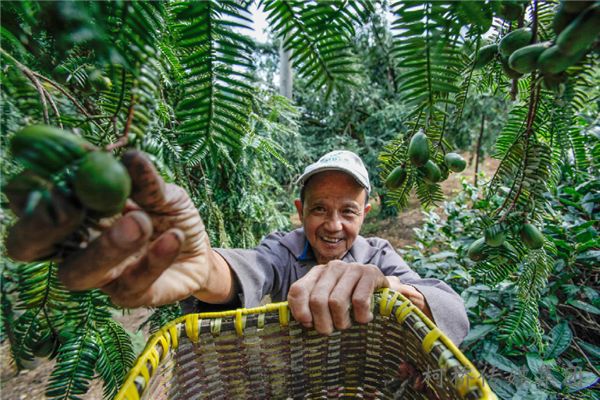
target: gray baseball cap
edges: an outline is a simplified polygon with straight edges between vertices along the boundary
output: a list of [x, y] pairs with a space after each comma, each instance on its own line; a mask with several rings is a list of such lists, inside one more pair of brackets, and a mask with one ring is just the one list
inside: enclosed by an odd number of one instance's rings
[[300, 185], [304, 185], [308, 179], [319, 172], [328, 171], [339, 171], [344, 172], [352, 176], [356, 181], [370, 192], [370, 183], [367, 171], [360, 157], [353, 152], [345, 150], [335, 150], [324, 155], [316, 162], [307, 166], [302, 174], [298, 179], [296, 183]]

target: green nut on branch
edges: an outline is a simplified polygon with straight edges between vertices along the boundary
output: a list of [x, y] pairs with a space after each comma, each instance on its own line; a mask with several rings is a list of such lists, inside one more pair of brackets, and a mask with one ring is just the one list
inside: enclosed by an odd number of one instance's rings
[[521, 29], [516, 29], [505, 35], [499, 43], [498, 50], [501, 56], [507, 59], [512, 53], [521, 48], [525, 46], [529, 45], [533, 37], [532, 32], [529, 28], [519, 28]]
[[392, 170], [386, 179], [385, 184], [386, 188], [391, 190], [396, 189], [402, 186], [406, 179], [407, 175], [406, 169], [402, 166], [398, 166]]
[[532, 249], [539, 249], [543, 247], [544, 241], [544, 236], [533, 224], [527, 223], [522, 226], [520, 233], [520, 236], [526, 246]]
[[456, 172], [462, 172], [466, 167], [466, 160], [460, 155], [456, 153], [447, 153], [444, 158], [445, 163], [451, 171]]
[[486, 259], [489, 255], [485, 252], [486, 248], [485, 238], [481, 238], [474, 241], [470, 246], [467, 252], [468, 257], [473, 261], [482, 261]]
[[121, 163], [110, 154], [100, 151], [91, 153], [84, 158], [77, 170], [73, 184], [75, 190], [75, 194], [84, 206], [92, 210], [109, 215], [119, 212], [123, 207], [131, 191], [131, 181], [127, 171]]
[[417, 167], [421, 167], [425, 165], [429, 159], [429, 148], [428, 141], [426, 135], [422, 132], [417, 132], [411, 139], [408, 149], [408, 156], [411, 161], [411, 163]]
[[85, 156], [93, 147], [83, 139], [61, 129], [45, 125], [32, 125], [22, 129], [11, 138], [10, 147], [13, 156], [27, 168], [42, 176], [49, 176], [62, 170], [71, 163]]
[[428, 160], [423, 167], [419, 168], [419, 170], [422, 174], [423, 180], [430, 184], [434, 184], [440, 182], [442, 179], [442, 174], [440, 169], [432, 160]]

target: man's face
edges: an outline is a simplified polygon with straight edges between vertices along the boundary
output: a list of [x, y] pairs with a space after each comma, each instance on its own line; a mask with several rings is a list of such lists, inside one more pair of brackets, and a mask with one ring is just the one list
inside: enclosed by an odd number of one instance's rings
[[336, 171], [325, 171], [311, 177], [304, 190], [304, 204], [298, 199], [295, 203], [299, 217], [303, 224], [305, 234], [312, 248], [318, 263], [323, 264], [336, 259], [341, 259], [351, 247], [359, 232], [365, 217], [371, 207], [366, 201], [366, 191], [352, 177], [345, 173]]

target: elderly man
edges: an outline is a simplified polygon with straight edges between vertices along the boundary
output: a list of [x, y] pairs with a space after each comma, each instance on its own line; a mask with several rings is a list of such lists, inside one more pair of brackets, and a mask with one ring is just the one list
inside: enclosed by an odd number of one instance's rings
[[[358, 234], [371, 205], [367, 203], [370, 185], [366, 169], [358, 156], [350, 151], [333, 151], [306, 168], [300, 179], [301, 197], [295, 204], [303, 227], [289, 233], [275, 233], [268, 236], [254, 249], [213, 249], [199, 214], [183, 189], [163, 181], [143, 153], [132, 151], [122, 157], [133, 181], [132, 201], [127, 205], [123, 216], [84, 249], [71, 254], [60, 263], [59, 276], [69, 289], [80, 290], [97, 287], [109, 294], [115, 304], [128, 307], [160, 305], [186, 299], [184, 309], [193, 312], [201, 304], [220, 304], [227, 308], [256, 306], [266, 294], [276, 301], [287, 299], [293, 316], [302, 324], [324, 334], [351, 326], [350, 305], [358, 323], [371, 321], [370, 298], [373, 290], [387, 286], [402, 293], [434, 321], [458, 345], [468, 332], [468, 322], [461, 298], [444, 283], [434, 279], [422, 279], [411, 270], [387, 241], [377, 238], [366, 239]], [[80, 212], [74, 204], [58, 200], [58, 224], [38, 209], [32, 216], [25, 216], [12, 228], [7, 241], [7, 249], [12, 258], [26, 261], [44, 258], [56, 253], [56, 244], [64, 240], [74, 228], [73, 217]]]

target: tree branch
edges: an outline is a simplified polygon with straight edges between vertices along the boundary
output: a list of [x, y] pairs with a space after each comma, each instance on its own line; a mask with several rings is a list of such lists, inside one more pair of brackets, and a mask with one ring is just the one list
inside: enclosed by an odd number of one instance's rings
[[126, 123], [122, 134], [120, 138], [114, 143], [107, 145], [105, 148], [106, 151], [111, 151], [118, 148], [125, 146], [128, 142], [128, 135], [131, 125], [133, 119], [134, 111], [135, 100], [135, 96], [132, 94], [130, 101]]

